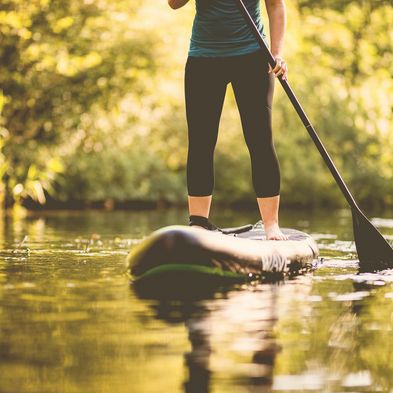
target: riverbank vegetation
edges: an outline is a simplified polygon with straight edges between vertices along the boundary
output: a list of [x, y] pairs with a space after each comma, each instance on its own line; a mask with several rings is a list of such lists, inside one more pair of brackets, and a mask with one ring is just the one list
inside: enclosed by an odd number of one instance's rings
[[[0, 189], [3, 206], [51, 202], [51, 206], [105, 204], [110, 207], [130, 203], [184, 203], [186, 199], [185, 175], [187, 142], [183, 89], [183, 76], [194, 10], [193, 1], [175, 12], [164, 1], [148, 0], [118, 1], [100, 0], [3, 0], [0, 6], [0, 32], [2, 39], [0, 51]], [[344, 178], [361, 204], [376, 207], [393, 206], [393, 116], [391, 99], [393, 92], [393, 31], [391, 27], [393, 8], [388, 1], [332, 1], [296, 0], [287, 4], [289, 17], [285, 54], [289, 67], [289, 81]], [[282, 171], [282, 201], [283, 205], [320, 206], [341, 206], [346, 203], [277, 81], [274, 111], [275, 140]], [[254, 203], [249, 158], [242, 135], [240, 121], [232, 91], [229, 86], [223, 112], [215, 160], [215, 200], [227, 203]], [[263, 19], [268, 23], [262, 1]]]

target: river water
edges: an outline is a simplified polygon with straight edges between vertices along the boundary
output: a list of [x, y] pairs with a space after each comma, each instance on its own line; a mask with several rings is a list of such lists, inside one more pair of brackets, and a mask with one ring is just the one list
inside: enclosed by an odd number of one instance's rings
[[[260, 283], [247, 285], [216, 293], [206, 300], [175, 302], [140, 299], [136, 293], [125, 270], [125, 257], [130, 249], [153, 230], [166, 225], [185, 222], [188, 214], [183, 209], [140, 212], [73, 212], [41, 213], [2, 221], [0, 231], [0, 393], [49, 392], [85, 393], [94, 392], [176, 393], [181, 392], [203, 393], [208, 392], [393, 392], [393, 274], [387, 271], [376, 274], [358, 274], [351, 228], [351, 217], [348, 211], [326, 212], [282, 211], [280, 224], [308, 232], [317, 240], [323, 260], [316, 270], [306, 275], [276, 283]], [[212, 217], [219, 226], [231, 226], [257, 222], [256, 212], [221, 211]], [[389, 239], [393, 240], [393, 212], [375, 214], [373, 221]]]

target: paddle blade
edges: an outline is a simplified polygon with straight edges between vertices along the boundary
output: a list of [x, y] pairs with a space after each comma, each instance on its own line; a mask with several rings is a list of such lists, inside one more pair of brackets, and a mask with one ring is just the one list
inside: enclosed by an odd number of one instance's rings
[[369, 272], [393, 268], [393, 248], [382, 235], [360, 210], [352, 209], [354, 235], [360, 266], [360, 271], [365, 272], [365, 271]]

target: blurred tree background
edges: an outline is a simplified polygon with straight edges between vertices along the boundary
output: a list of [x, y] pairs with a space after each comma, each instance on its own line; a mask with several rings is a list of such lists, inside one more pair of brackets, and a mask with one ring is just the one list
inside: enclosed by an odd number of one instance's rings
[[[138, 201], [153, 203], [184, 203], [187, 195], [185, 173], [187, 145], [183, 79], [194, 9], [194, 1], [175, 11], [169, 8], [166, 0], [2, 0], [0, 7], [0, 188], [2, 205], [7, 207], [33, 200], [41, 204], [51, 201], [51, 206], [71, 206], [97, 203], [109, 206]], [[295, 0], [287, 3], [289, 19], [284, 53], [290, 68], [289, 81], [335, 162], [357, 199], [368, 206], [393, 206], [393, 138], [390, 132], [393, 124], [393, 28], [393, 8], [389, 0]], [[282, 204], [290, 206], [342, 206], [345, 202], [318, 153], [277, 82], [274, 111], [275, 138], [282, 171]], [[254, 203], [249, 158], [242, 135], [239, 116], [231, 88], [229, 87], [224, 107], [215, 161], [215, 200], [228, 203]], [[262, 5], [264, 22], [269, 23]]]

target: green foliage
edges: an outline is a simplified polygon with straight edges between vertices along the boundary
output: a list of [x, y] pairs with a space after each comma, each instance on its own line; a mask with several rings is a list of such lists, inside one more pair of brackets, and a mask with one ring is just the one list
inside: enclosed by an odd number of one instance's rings
[[[297, 85], [295, 90], [302, 91], [305, 85], [312, 94], [302, 98], [305, 107], [310, 109], [311, 116], [337, 165], [359, 199], [370, 204], [392, 203], [393, 181], [393, 140], [389, 134], [393, 120], [389, 98], [393, 92], [393, 84], [390, 76], [393, 72], [392, 39], [390, 25], [393, 15], [393, 8], [385, 2], [363, 1], [347, 1], [335, 6], [321, 2], [309, 2], [310, 8], [301, 8], [302, 12], [301, 16], [309, 27], [304, 33], [304, 43], [297, 54], [297, 59], [303, 59], [295, 64], [313, 69], [302, 81], [302, 86]], [[300, 74], [302, 70], [296, 69], [295, 75]]]
[[[4, 38], [0, 51], [0, 76], [2, 104], [1, 124], [4, 141], [2, 148], [3, 160], [6, 164], [6, 173], [3, 177], [15, 194], [21, 193], [35, 197], [28, 185], [30, 180], [37, 181], [49, 191], [45, 178], [54, 177], [57, 171], [53, 169], [53, 160], [61, 159], [67, 151], [69, 138], [85, 125], [84, 116], [98, 106], [102, 110], [109, 110], [130, 88], [142, 91], [147, 68], [151, 73], [154, 69], [151, 36], [139, 36], [127, 19], [137, 16], [137, 4], [130, 5], [125, 1], [112, 2], [108, 1], [95, 2], [70, 0], [62, 1], [48, 0], [32, 1], [8, 0], [0, 5], [0, 32]], [[36, 179], [29, 179], [32, 171]], [[43, 198], [35, 198], [42, 202]]]
[[84, 145], [80, 146], [67, 164], [67, 170], [65, 174], [58, 178], [58, 196], [64, 200], [85, 200], [94, 202], [109, 199], [117, 201], [137, 200], [152, 201], [170, 201], [175, 202], [186, 197], [183, 186], [185, 180], [182, 175], [170, 170], [163, 170], [167, 165], [163, 159], [143, 140], [135, 141], [129, 145], [122, 145], [114, 141], [107, 145], [99, 145], [96, 151], [87, 151]]
[[[0, 174], [8, 199], [20, 200], [29, 196], [44, 203], [44, 189], [60, 200], [138, 200], [184, 202], [186, 194], [185, 172], [187, 151], [187, 130], [185, 118], [183, 87], [184, 67], [194, 9], [192, 3], [174, 12], [165, 2], [147, 1], [102, 1], [6, 0], [0, 6], [0, 33], [3, 38], [0, 50]], [[393, 61], [391, 21], [393, 17], [393, 8], [389, 2], [365, 0], [330, 1], [299, 0], [287, 4], [289, 17], [285, 56], [290, 68], [289, 81], [337, 166], [359, 201], [371, 205], [393, 205], [393, 139], [389, 134], [393, 122], [391, 108]], [[274, 109], [275, 140], [282, 170], [282, 200], [284, 204], [309, 205], [344, 205], [344, 200], [294, 111], [277, 82]], [[215, 196], [219, 201], [253, 201], [249, 156], [245, 146], [233, 93], [228, 89], [215, 160], [216, 168]]]

